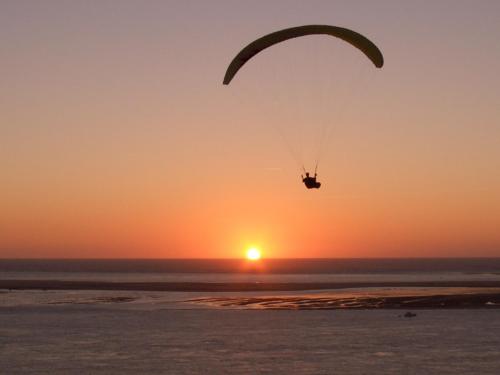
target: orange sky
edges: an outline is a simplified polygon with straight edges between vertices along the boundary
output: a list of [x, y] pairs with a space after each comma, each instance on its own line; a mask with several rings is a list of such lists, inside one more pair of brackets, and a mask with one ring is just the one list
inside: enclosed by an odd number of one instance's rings
[[[134, 258], [193, 257], [241, 257], [249, 245], [261, 246], [265, 257], [331, 257], [500, 256], [500, 75], [500, 50], [496, 47], [500, 33], [500, 2], [439, 1], [432, 4], [395, 1], [272, 1], [261, 4], [228, 1], [148, 2], [43, 2], [27, 1], [4, 4], [0, 16], [2, 83], [0, 87], [0, 257], [130, 257]], [[376, 71], [359, 52], [329, 37], [315, 37], [291, 41], [260, 55], [243, 68], [228, 88], [221, 84], [224, 71], [231, 58], [247, 43], [264, 34], [285, 27], [312, 23], [324, 23], [352, 28], [370, 37], [383, 51], [387, 65]], [[300, 182], [300, 171], [279, 132], [305, 151], [307, 168], [313, 167], [307, 153], [316, 151], [309, 136], [320, 135], [323, 124], [329, 124], [332, 134], [320, 163], [319, 176], [323, 186], [319, 191], [307, 191]]]

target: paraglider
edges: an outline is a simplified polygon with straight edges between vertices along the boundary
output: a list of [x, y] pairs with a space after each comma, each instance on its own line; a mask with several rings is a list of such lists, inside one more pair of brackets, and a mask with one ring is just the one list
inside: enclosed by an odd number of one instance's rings
[[269, 47], [290, 39], [310, 35], [328, 35], [339, 38], [357, 48], [367, 56], [377, 68], [381, 68], [384, 63], [383, 55], [376, 45], [364, 36], [354, 31], [340, 27], [325, 25], [306, 25], [304, 26], [294, 27], [281, 30], [264, 36], [254, 41], [241, 50], [233, 59], [227, 69], [224, 77], [223, 84], [228, 85], [244, 64], [260, 52]]
[[321, 183], [317, 182], [316, 177], [317, 179], [317, 173], [314, 174], [314, 177], [310, 177], [310, 173], [306, 172], [306, 176], [301, 175], [303, 181], [307, 189], [311, 189], [316, 188], [314, 189], [319, 189], [321, 185]]
[[[295, 38], [311, 35], [328, 35], [343, 40], [363, 53], [373, 64], [377, 68], [381, 68], [385, 62], [382, 54], [378, 47], [366, 37], [350, 29], [335, 26], [325, 25], [304, 25], [285, 29], [274, 32], [261, 37], [252, 42], [242, 49], [233, 59], [227, 68], [223, 81], [223, 85], [228, 85], [247, 62], [262, 51], [279, 43]], [[316, 171], [313, 178], [307, 172], [305, 177], [302, 176], [302, 180], [308, 189], [317, 189], [322, 185], [316, 181], [317, 176]], [[318, 162], [316, 161], [316, 169]]]

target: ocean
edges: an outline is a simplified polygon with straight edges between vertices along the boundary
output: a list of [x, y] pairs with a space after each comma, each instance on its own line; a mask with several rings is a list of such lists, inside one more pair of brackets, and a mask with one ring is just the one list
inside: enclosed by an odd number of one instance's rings
[[131, 281], [197, 281], [201, 282], [262, 281], [281, 281], [285, 282], [302, 281], [369, 280], [433, 280], [448, 279], [465, 280], [500, 279], [500, 258], [417, 258], [411, 259], [392, 258], [380, 259], [358, 258], [356, 259], [266, 259], [256, 262], [238, 259], [80, 259], [73, 260], [65, 259], [0, 259], [0, 279], [63, 279]]
[[[500, 374], [500, 313], [498, 297], [500, 293], [500, 259], [305, 259], [265, 260], [255, 263], [239, 260], [0, 260], [0, 281], [9, 286], [0, 290], [0, 373], [11, 374], [151, 374]], [[231, 291], [221, 291], [216, 288], [229, 286]]]

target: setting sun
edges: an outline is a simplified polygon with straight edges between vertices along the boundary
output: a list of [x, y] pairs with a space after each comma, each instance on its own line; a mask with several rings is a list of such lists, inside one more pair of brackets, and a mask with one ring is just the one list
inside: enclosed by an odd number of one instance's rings
[[261, 258], [261, 254], [260, 250], [254, 247], [250, 248], [249, 248], [246, 253], [246, 257], [248, 260], [255, 261], [260, 259]]

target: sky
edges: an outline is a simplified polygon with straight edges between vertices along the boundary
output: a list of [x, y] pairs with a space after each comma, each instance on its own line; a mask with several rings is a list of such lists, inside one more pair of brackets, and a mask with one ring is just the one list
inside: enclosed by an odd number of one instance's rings
[[[258, 246], [267, 258], [344, 257], [457, 257], [500, 256], [500, 47], [500, 1], [263, 1], [20, 1], [3, 1], [0, 7], [0, 62], [2, 78], [0, 86], [0, 258], [239, 258], [249, 246]], [[350, 28], [367, 36], [384, 52], [384, 68], [376, 70], [360, 52], [334, 38], [318, 36], [288, 41], [253, 58], [227, 87], [221, 84], [225, 69], [236, 53], [252, 40], [278, 29], [307, 24], [328, 24]], [[306, 191], [300, 179], [302, 161], [313, 170], [318, 139], [322, 141], [318, 179], [323, 185], [318, 191]], [[305, 159], [295, 160], [300, 148]]]

